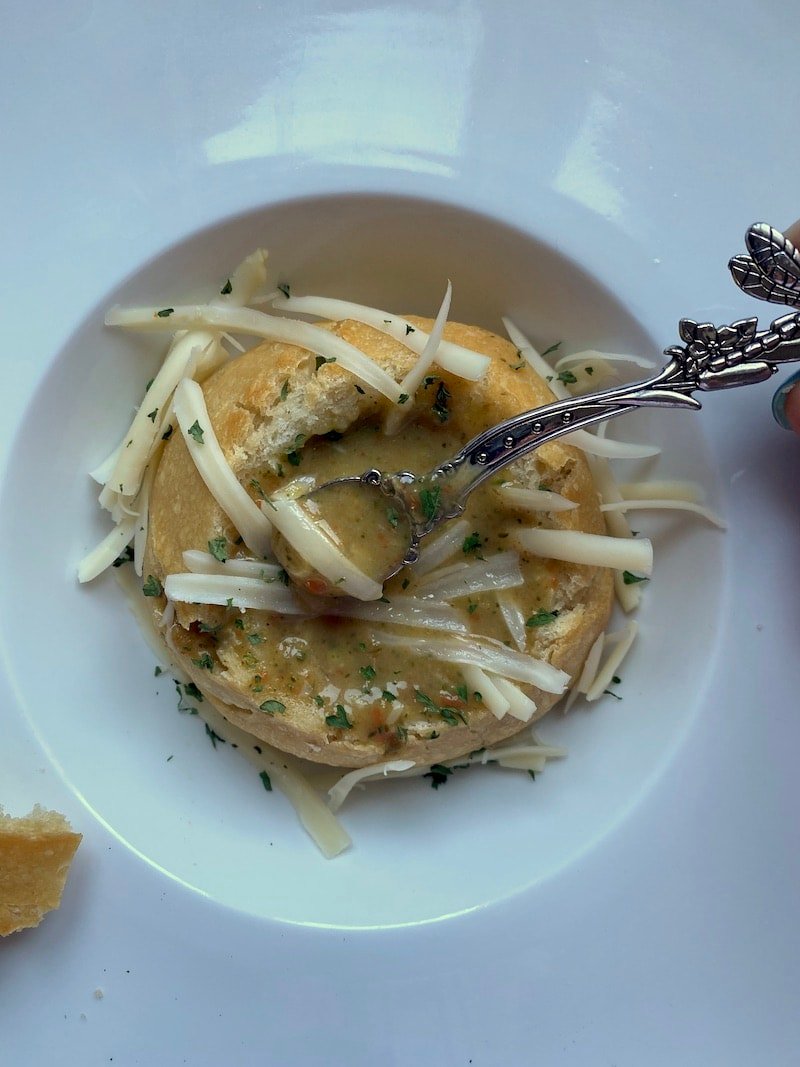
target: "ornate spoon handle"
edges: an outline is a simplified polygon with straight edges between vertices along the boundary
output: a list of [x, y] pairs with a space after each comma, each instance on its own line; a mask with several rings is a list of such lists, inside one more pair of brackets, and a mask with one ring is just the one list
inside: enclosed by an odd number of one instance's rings
[[[514, 417], [476, 436], [453, 458], [425, 476], [402, 474], [379, 477], [408, 499], [411, 486], [438, 486], [436, 514], [419, 518], [418, 531], [420, 537], [441, 522], [460, 513], [470, 492], [486, 479], [539, 446], [575, 430], [643, 406], [701, 408], [693, 393], [741, 386], [768, 380], [781, 364], [800, 360], [800, 312], [792, 312], [772, 321], [767, 329], [759, 330], [755, 316], [721, 326], [681, 319], [678, 329], [683, 344], [664, 349], [670, 361], [649, 379], [600, 392], [560, 401]], [[800, 306], [800, 253], [782, 233], [762, 222], [749, 227], [744, 238], [749, 254], [734, 257], [728, 265], [735, 281], [746, 294], [772, 302]]]

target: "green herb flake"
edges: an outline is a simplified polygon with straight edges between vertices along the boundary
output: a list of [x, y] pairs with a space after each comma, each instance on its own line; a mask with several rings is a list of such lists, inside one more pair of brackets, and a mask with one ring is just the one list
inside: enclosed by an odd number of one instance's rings
[[401, 588], [404, 590], [407, 589], [410, 584], [410, 579], [406, 578], [404, 578], [401, 584]]
[[118, 568], [127, 563], [132, 562], [134, 558], [134, 554], [132, 546], [128, 545], [118, 557], [113, 562], [113, 567]]
[[469, 698], [468, 689], [465, 684], [461, 684], [456, 687], [456, 692], [459, 698], [465, 703], [467, 703]]
[[170, 316], [174, 313], [174, 308], [170, 307], [159, 310], [156, 313], [156, 317], [162, 318], [166, 318]]
[[266, 791], [271, 792], [272, 790], [272, 785], [270, 777], [267, 771], [265, 769], [258, 774]]
[[388, 702], [388, 703], [392, 703], [397, 700], [397, 696], [389, 691], [387, 690], [382, 690], [382, 699]]
[[571, 370], [563, 370], [557, 376], [557, 380], [567, 385], [576, 384], [577, 382], [577, 377]]
[[594, 367], [587, 364], [584, 368], [585, 373], [590, 376], [593, 375], [594, 371]]
[[462, 550], [464, 554], [476, 551], [484, 545], [480, 535], [476, 530], [463, 539]]
[[553, 353], [557, 351], [560, 347], [563, 342], [560, 341], [548, 347], [542, 354], [543, 359], [544, 358]]
[[280, 392], [280, 401], [282, 402], [286, 400], [289, 394], [290, 390], [289, 383], [288, 379], [283, 382]]
[[533, 781], [537, 780], [536, 779], [536, 775], [535, 773], [532, 769], [528, 769], [528, 774]]
[[221, 295], [227, 295], [231, 294], [232, 290], [232, 284], [230, 279], [231, 278], [227, 279], [225, 284], [220, 291]]
[[386, 514], [389, 525], [393, 528], [397, 528], [399, 523], [399, 516], [397, 510], [393, 508], [387, 508]]
[[425, 489], [420, 490], [420, 505], [425, 518], [432, 522], [435, 519], [440, 509], [441, 487], [437, 485], [430, 489]]
[[319, 707], [323, 707], [325, 703], [325, 698], [323, 698], [321, 694], [316, 694], [314, 697], [315, 704]]
[[328, 363], [336, 363], [336, 357], [324, 357], [317, 354], [315, 361], [315, 372], [319, 371], [322, 366]]
[[198, 621], [199, 632], [214, 635], [221, 629], [222, 624], [214, 626], [204, 621]]
[[170, 424], [167, 429], [162, 435], [162, 441], [168, 441], [172, 435], [174, 431], [174, 427]]
[[609, 689], [603, 691], [604, 695], [609, 695], [620, 701], [623, 699], [621, 696]]
[[163, 589], [161, 582], [156, 577], [151, 574], [147, 578], [143, 584], [142, 589], [144, 596], [149, 597], [157, 597], [162, 595]]
[[286, 712], [286, 705], [277, 699], [268, 699], [259, 705], [259, 709], [269, 714], [282, 713]]
[[643, 582], [650, 581], [647, 577], [636, 575], [627, 570], [623, 570], [623, 581], [625, 585], [637, 584]]
[[536, 613], [526, 620], [525, 626], [529, 628], [536, 628], [551, 624], [556, 620], [559, 614], [557, 610], [551, 611], [547, 611], [543, 609], [539, 609]]
[[163, 673], [163, 669], [158, 665], [156, 665], [154, 669], [154, 677], [158, 677]]
[[196, 419], [193, 424], [189, 428], [187, 432], [198, 444], [204, 444], [204, 432]]
[[357, 392], [361, 395], [365, 395], [365, 391], [362, 387], [355, 383], [354, 387]]
[[213, 660], [208, 652], [203, 652], [197, 659], [192, 658], [192, 663], [199, 668], [213, 671]]
[[396, 735], [400, 741], [406, 741], [408, 737], [408, 730], [405, 726], [397, 725], [395, 728]]
[[376, 670], [374, 666], [370, 665], [359, 667], [359, 672], [366, 681], [370, 681], [374, 679], [376, 675]]
[[207, 542], [209, 552], [215, 559], [221, 563], [225, 563], [228, 559], [227, 540], [223, 535]]
[[204, 698], [202, 693], [194, 682], [189, 682], [184, 684], [183, 688], [186, 695], [191, 698], [203, 703]]
[[407, 323], [406, 322], [405, 329], [405, 333], [407, 337], [411, 333], [415, 332], [415, 328], [411, 325]]
[[149, 412], [147, 416], [151, 421], [151, 422], [155, 423], [156, 418], [158, 413], [159, 408], [156, 408]]
[[252, 646], [257, 646], [264, 642], [264, 638], [260, 634], [256, 633], [252, 633], [247, 636], [248, 641]]
[[440, 382], [438, 386], [434, 403], [431, 409], [441, 423], [445, 422], [450, 418], [449, 403], [451, 395], [444, 382]]
[[213, 747], [216, 749], [218, 742], [225, 744], [226, 740], [219, 735], [206, 723], [204, 723], [205, 727], [205, 731], [207, 736], [211, 742]]
[[410, 398], [409, 394], [401, 393], [398, 398], [397, 403], [401, 405], [405, 404]]
[[325, 717], [325, 724], [333, 728], [342, 729], [352, 729], [352, 724], [347, 716], [346, 710], [343, 705], [337, 703], [335, 713]]
[[432, 764], [429, 771], [422, 777], [431, 779], [431, 785], [434, 789], [438, 789], [442, 785], [446, 783], [448, 779], [453, 773], [453, 769], [441, 764]]
[[467, 608], [469, 614], [473, 614], [477, 610], [479, 606], [478, 602], [473, 601], [469, 600]]
[[277, 285], [277, 289], [289, 300], [291, 293], [290, 289], [290, 285], [286, 283], [282, 283]]

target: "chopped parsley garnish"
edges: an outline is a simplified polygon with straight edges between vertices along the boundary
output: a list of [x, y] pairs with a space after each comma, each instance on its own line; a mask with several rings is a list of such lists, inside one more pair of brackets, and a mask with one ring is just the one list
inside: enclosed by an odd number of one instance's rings
[[184, 684], [184, 691], [186, 695], [201, 702], [205, 699], [204, 698], [202, 693], [194, 682], [189, 682]]
[[536, 780], [536, 776], [535, 772], [531, 769], [528, 769], [528, 773], [531, 779], [534, 781]]
[[590, 376], [594, 373], [594, 367], [587, 364], [584, 368], [585, 373]]
[[317, 354], [315, 365], [315, 371], [319, 371], [320, 367], [327, 363], [331, 363], [336, 362], [336, 357], [324, 357]]
[[227, 742], [219, 735], [206, 723], [204, 723], [205, 727], [205, 731], [214, 748], [216, 749], [218, 741], [224, 744]]
[[577, 383], [577, 378], [573, 372], [568, 370], [563, 370], [557, 376], [557, 380], [568, 385]]
[[404, 404], [410, 399], [409, 394], [405, 393], [401, 393], [398, 398], [397, 402], [400, 406]]
[[612, 678], [612, 683], [615, 684], [620, 684], [622, 680], [621, 677], [617, 676], [618, 675], [613, 675]]
[[250, 644], [254, 646], [260, 645], [265, 640], [260, 634], [256, 633], [252, 633], [247, 635], [247, 639]]
[[434, 789], [438, 789], [440, 785], [445, 784], [450, 776], [453, 774], [453, 769], [441, 764], [432, 764], [429, 772], [422, 776], [431, 779], [431, 785]]
[[156, 577], [151, 574], [147, 578], [143, 584], [142, 588], [144, 596], [149, 597], [157, 597], [162, 595], [163, 589], [161, 582]]
[[465, 684], [461, 684], [456, 687], [456, 692], [460, 699], [464, 702], [468, 702], [469, 697], [468, 693], [468, 689]]
[[411, 333], [415, 332], [415, 328], [409, 324], [407, 323], [406, 322], [405, 331], [407, 337], [410, 333]]
[[198, 623], [198, 628], [200, 633], [216, 634], [221, 628], [222, 624], [215, 626], [201, 620]]
[[288, 379], [283, 382], [280, 392], [280, 401], [282, 402], [286, 400], [289, 394], [290, 388]]
[[401, 588], [404, 590], [407, 589], [410, 584], [410, 579], [406, 578], [404, 578], [401, 584]]
[[390, 703], [394, 702], [397, 698], [396, 695], [387, 690], [382, 690], [382, 699]]
[[429, 521], [433, 521], [436, 517], [440, 508], [441, 487], [437, 485], [430, 489], [424, 489], [420, 490], [420, 504], [424, 515]]
[[162, 666], [156, 665], [154, 669], [154, 675], [155, 677], [159, 677], [163, 672]]
[[370, 665], [359, 667], [359, 672], [366, 681], [370, 681], [374, 679], [376, 675], [376, 670], [374, 666]]
[[469, 614], [472, 614], [478, 609], [479, 605], [477, 602], [469, 600], [467, 608]]
[[198, 444], [203, 444], [204, 431], [199, 424], [198, 420], [195, 420], [193, 424], [189, 428], [187, 432]]
[[147, 417], [154, 423], [156, 419], [159, 410], [160, 409], [156, 408], [152, 410], [154, 411], [149, 412]]
[[450, 418], [450, 413], [448, 405], [451, 395], [444, 382], [440, 382], [438, 386], [434, 403], [432, 406], [432, 410], [442, 424]]
[[343, 705], [337, 703], [335, 713], [325, 717], [325, 724], [331, 727], [341, 729], [348, 729], [352, 728], [352, 724], [349, 720], [347, 716], [346, 710]]
[[419, 689], [415, 689], [415, 698], [429, 713], [438, 715], [447, 723], [453, 726], [457, 725], [459, 719], [466, 725], [466, 719], [462, 713], [446, 706], [437, 706], [429, 696]]
[[392, 528], [397, 528], [399, 521], [399, 516], [397, 511], [393, 508], [387, 508], [387, 520], [389, 524]]
[[559, 613], [557, 610], [553, 611], [547, 611], [543, 609], [539, 609], [534, 615], [527, 619], [525, 625], [530, 628], [534, 628], [552, 624], [557, 618]]
[[280, 701], [276, 699], [268, 699], [259, 705], [259, 709], [269, 714], [282, 713], [286, 712], [286, 706]]
[[133, 549], [131, 545], [128, 545], [112, 564], [116, 568], [133, 561], [134, 557]]
[[213, 660], [208, 652], [203, 652], [197, 659], [192, 658], [192, 663], [200, 669], [206, 669], [213, 672]]
[[168, 441], [172, 435], [174, 431], [174, 427], [170, 424], [162, 435], [162, 441]]
[[176, 680], [174, 682], [178, 699], [177, 710], [181, 713], [187, 713], [191, 715], [198, 715], [197, 709], [184, 703], [184, 692], [189, 696], [191, 692], [189, 687], [192, 683], [188, 683], [182, 688], [181, 683]]
[[616, 693], [609, 689], [603, 691], [604, 695], [609, 695], [620, 701], [623, 699], [620, 695]]
[[234, 621], [234, 625], [236, 629], [243, 630], [244, 628], [244, 621], [240, 618], [236, 618]]
[[170, 316], [174, 313], [174, 308], [170, 307], [169, 308], [165, 308], [156, 312], [156, 317], [162, 318], [166, 318]]
[[151, 378], [147, 383], [145, 387], [145, 394], [148, 392], [154, 381], [154, 378]]
[[227, 279], [225, 284], [220, 291], [221, 295], [229, 295], [232, 291], [232, 284], [230, 279], [231, 278]]
[[636, 575], [629, 571], [625, 570], [623, 572], [623, 581], [625, 585], [630, 585], [648, 581], [650, 580], [646, 577]]
[[314, 701], [317, 706], [320, 707], [324, 706], [325, 702], [325, 698], [323, 698], [321, 694], [316, 694], [314, 697]]
[[278, 289], [287, 299], [290, 298], [290, 285], [286, 283], [276, 285]]
[[287, 460], [291, 465], [296, 467], [300, 465], [301, 461], [300, 449], [301, 449], [305, 441], [305, 435], [299, 434], [295, 436], [294, 449], [287, 453]]
[[227, 545], [227, 539], [221, 536], [208, 541], [208, 549], [210, 554], [218, 561], [222, 563], [226, 562], [228, 558]]
[[272, 786], [270, 777], [266, 770], [259, 772], [259, 776], [266, 791], [272, 791]]
[[468, 554], [481, 548], [483, 544], [480, 534], [476, 531], [475, 531], [464, 538], [462, 545], [462, 550], [464, 554]]
[[361, 395], [365, 395], [365, 391], [362, 387], [355, 383], [354, 387], [357, 392]]
[[561, 341], [560, 341], [548, 347], [542, 354], [542, 358], [546, 357], [559, 349], [562, 343]]

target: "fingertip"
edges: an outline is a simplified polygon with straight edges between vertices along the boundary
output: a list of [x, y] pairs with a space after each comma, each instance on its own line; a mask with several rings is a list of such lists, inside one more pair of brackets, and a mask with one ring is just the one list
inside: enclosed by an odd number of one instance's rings
[[777, 390], [773, 398], [772, 409], [775, 419], [782, 428], [800, 433], [800, 372], [787, 379]]

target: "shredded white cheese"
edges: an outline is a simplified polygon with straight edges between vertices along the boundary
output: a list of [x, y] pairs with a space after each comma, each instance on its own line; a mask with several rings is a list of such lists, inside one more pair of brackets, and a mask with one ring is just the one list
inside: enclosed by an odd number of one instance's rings
[[[400, 387], [389, 374], [357, 348], [331, 332], [311, 324], [268, 314], [253, 309], [210, 305], [178, 305], [168, 310], [149, 307], [110, 310], [106, 317], [106, 325], [134, 328], [149, 332], [158, 332], [178, 328], [195, 330], [205, 327], [221, 330], [228, 330], [296, 346], [334, 362], [397, 404], [401, 391]], [[170, 310], [169, 316], [159, 316], [159, 311]]]
[[497, 593], [496, 599], [500, 611], [509, 633], [520, 652], [525, 652], [527, 644], [527, 634], [524, 614], [518, 605], [512, 593], [504, 590]]
[[586, 692], [586, 700], [591, 702], [599, 698], [611, 683], [614, 676], [630, 650], [638, 633], [638, 624], [631, 619], [622, 630], [613, 634], [606, 635], [604, 641], [604, 648], [610, 645], [614, 646], [606, 660], [599, 668], [595, 677]]
[[702, 486], [697, 482], [685, 480], [660, 480], [655, 479], [645, 481], [620, 483], [618, 487], [621, 498], [628, 500], [647, 499], [670, 500], [682, 500], [694, 503], [704, 503], [706, 499], [706, 493]]
[[200, 574], [218, 574], [259, 579], [266, 582], [284, 581], [285, 573], [282, 568], [275, 564], [253, 559], [231, 558], [222, 563], [210, 553], [197, 550], [185, 550], [182, 555], [184, 565], [190, 572]]
[[466, 565], [462, 565], [441, 577], [435, 572], [416, 587], [417, 595], [423, 598], [431, 598], [435, 600], [450, 600], [481, 592], [519, 587], [524, 584], [518, 552], [504, 551]]
[[445, 295], [427, 341], [418, 359], [400, 383], [401, 398], [405, 397], [405, 408], [399, 405], [388, 412], [383, 431], [391, 437], [398, 432], [406, 420], [406, 414], [411, 408], [410, 399], [413, 398], [435, 359], [439, 348], [450, 307], [453, 287], [448, 279]]
[[468, 628], [461, 613], [450, 605], [435, 603], [416, 597], [393, 596], [390, 602], [375, 601], [365, 602], [341, 598], [316, 601], [309, 598], [310, 603], [318, 605], [319, 614], [360, 619], [370, 622], [423, 629], [435, 629], [458, 633], [468, 633]]
[[[276, 309], [311, 315], [334, 321], [349, 319], [368, 325], [398, 340], [417, 354], [421, 354], [428, 341], [428, 334], [403, 318], [378, 309], [341, 300], [314, 296], [277, 298], [273, 303]], [[477, 381], [483, 377], [491, 363], [489, 357], [443, 339], [438, 348], [436, 361], [442, 369], [467, 380]]]
[[447, 523], [442, 533], [425, 544], [420, 551], [419, 557], [412, 571], [412, 578], [419, 579], [432, 571], [453, 554], [462, 544], [469, 531], [469, 523], [464, 519], [460, 519], [454, 522]]
[[510, 709], [510, 699], [502, 692], [497, 679], [493, 679], [482, 669], [472, 664], [463, 664], [460, 669], [470, 691], [480, 693], [482, 702], [495, 717], [500, 721]]
[[328, 807], [333, 813], [338, 811], [354, 787], [366, 781], [390, 777], [411, 769], [416, 765], [410, 760], [392, 760], [356, 769], [344, 775], [328, 792]]
[[206, 406], [202, 388], [191, 379], [183, 379], [176, 388], [173, 401], [176, 418], [190, 455], [202, 479], [216, 501], [234, 525], [250, 550], [257, 556], [265, 556], [270, 552], [271, 525], [269, 520], [240, 484], [228, 463], [216, 437]]
[[167, 597], [176, 602], [225, 606], [269, 611], [283, 614], [308, 616], [314, 613], [295, 596], [293, 592], [278, 582], [270, 584], [259, 578], [220, 574], [177, 573], [166, 576], [164, 590]]
[[493, 486], [494, 492], [508, 505], [527, 511], [540, 511], [559, 512], [574, 509], [578, 507], [577, 503], [557, 493], [550, 491], [527, 488], [508, 483], [497, 486]]
[[648, 576], [652, 573], [653, 557], [652, 543], [646, 538], [621, 539], [609, 536], [575, 531], [528, 528], [515, 531], [511, 536], [524, 550], [538, 556], [579, 564], [607, 567], [618, 570], [626, 570], [638, 574]]
[[378, 600], [384, 591], [381, 584], [362, 572], [334, 542], [329, 534], [327, 525], [311, 516], [300, 501], [276, 494], [269, 503], [271, 520], [275, 527], [298, 554], [317, 572], [348, 595], [362, 601]]
[[678, 510], [692, 513], [698, 515], [720, 529], [727, 529], [727, 524], [710, 509], [700, 504], [684, 500], [654, 499], [623, 500], [601, 504], [600, 510], [605, 513], [641, 510]]
[[136, 516], [127, 516], [112, 529], [95, 548], [90, 551], [81, 561], [78, 568], [78, 579], [80, 583], [85, 583], [94, 579], [106, 570], [119, 556], [130, 543], [134, 536], [137, 520]]
[[413, 635], [409, 636], [383, 632], [375, 635], [376, 640], [387, 646], [413, 649], [421, 655], [460, 665], [471, 664], [498, 676], [531, 684], [547, 692], [563, 694], [569, 681], [569, 675], [546, 662], [508, 648], [493, 639], [485, 637], [460, 638], [455, 636], [446, 638]]

